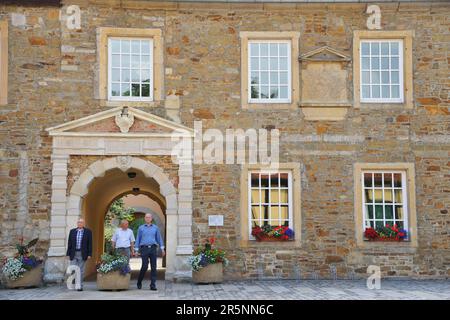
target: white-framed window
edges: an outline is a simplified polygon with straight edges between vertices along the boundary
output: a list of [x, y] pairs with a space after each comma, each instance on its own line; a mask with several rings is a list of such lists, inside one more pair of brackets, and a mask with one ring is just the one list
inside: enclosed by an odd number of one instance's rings
[[363, 210], [363, 225], [364, 229], [370, 227], [375, 228], [387, 225], [396, 225], [400, 228], [408, 230], [408, 205], [407, 196], [406, 175], [406, 171], [385, 171], [371, 170], [369, 171], [362, 171], [361, 179], [363, 188], [362, 196]]
[[248, 81], [249, 103], [291, 103], [291, 41], [287, 40], [248, 40]]
[[134, 101], [153, 101], [153, 39], [141, 38], [111, 37], [108, 40], [108, 100]]
[[403, 103], [404, 99], [403, 62], [403, 40], [384, 39], [378, 39], [374, 40], [361, 40], [360, 47], [360, 90], [361, 94], [360, 101], [366, 103]]
[[276, 226], [286, 226], [293, 229], [292, 213], [293, 211], [292, 185], [292, 171], [267, 172], [255, 170], [248, 172], [248, 187], [249, 237], [253, 239], [251, 235], [252, 228], [259, 226], [260, 227], [265, 225]]

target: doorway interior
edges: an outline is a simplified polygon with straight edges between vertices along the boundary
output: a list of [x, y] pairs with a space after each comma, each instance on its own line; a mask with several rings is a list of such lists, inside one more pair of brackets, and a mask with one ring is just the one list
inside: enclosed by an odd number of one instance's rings
[[[101, 255], [108, 250], [108, 247], [112, 233], [119, 224], [119, 219], [110, 211], [114, 211], [121, 206], [124, 211], [130, 213], [130, 226], [136, 233], [139, 225], [143, 223], [143, 216], [147, 213], [152, 213], [155, 222], [160, 229], [165, 243], [167, 242], [166, 235], [167, 222], [166, 215], [166, 207], [165, 198], [159, 193], [159, 184], [152, 178], [148, 178], [139, 170], [131, 169], [124, 171], [117, 169], [113, 169], [106, 172], [104, 176], [95, 178], [89, 186], [88, 193], [83, 200], [82, 207], [83, 216], [86, 222], [86, 227], [90, 228], [93, 232], [93, 255], [86, 265], [86, 280], [94, 280], [96, 276], [96, 263], [100, 261]], [[161, 252], [159, 252], [158, 267], [158, 279], [164, 279], [165, 275], [166, 259], [161, 257]], [[129, 262], [132, 269], [132, 278], [137, 278], [141, 264], [141, 258], [134, 258]]]
[[[165, 247], [166, 245], [166, 218], [165, 213], [158, 202], [152, 199], [147, 195], [136, 191], [132, 192], [114, 200], [111, 204], [106, 214], [104, 222], [104, 252], [111, 252], [111, 239], [114, 232], [119, 226], [121, 220], [125, 219], [129, 221], [129, 227], [133, 232], [136, 239], [137, 237], [138, 228], [145, 223], [144, 218], [146, 214], [152, 214], [153, 218], [153, 223], [157, 225], [160, 231]], [[132, 278], [136, 279], [142, 266], [142, 261], [140, 257], [132, 257], [130, 260], [130, 265], [132, 272]], [[161, 249], [158, 249], [158, 256], [157, 265], [159, 278], [163, 277], [165, 271], [166, 261], [166, 256], [163, 257]]]

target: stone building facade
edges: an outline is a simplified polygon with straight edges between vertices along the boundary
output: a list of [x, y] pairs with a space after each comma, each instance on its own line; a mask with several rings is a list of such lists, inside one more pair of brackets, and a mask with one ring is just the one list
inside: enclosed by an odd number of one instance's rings
[[[190, 277], [186, 257], [207, 238], [214, 235], [231, 259], [225, 271], [226, 279], [277, 278], [309, 279], [366, 277], [368, 265], [380, 265], [382, 277], [447, 278], [450, 274], [450, 173], [449, 92], [450, 6], [448, 1], [389, 1], [378, 3], [381, 23], [372, 28], [369, 22], [378, 11], [365, 1], [307, 3], [300, 0], [287, 3], [218, 1], [197, 2], [175, 1], [64, 0], [60, 1], [8, 1], [0, 6], [0, 224], [0, 256], [12, 255], [18, 237], [39, 237], [37, 253], [46, 259], [46, 281], [60, 281], [64, 275], [66, 234], [81, 215], [101, 238], [101, 214], [111, 199], [131, 191], [123, 172], [138, 171], [137, 183], [143, 193], [153, 196], [165, 210], [167, 230], [167, 279]], [[257, 165], [197, 163], [188, 157], [175, 164], [171, 156], [173, 130], [189, 144], [194, 140], [194, 121], [202, 121], [203, 129], [276, 129], [280, 130], [278, 192], [282, 193], [281, 181], [287, 174], [286, 205], [278, 203], [278, 219], [286, 212], [289, 226], [296, 232], [294, 242], [256, 242], [248, 229], [255, 212], [250, 190]], [[140, 83], [140, 99], [116, 99], [112, 73], [113, 39], [141, 39], [140, 54], [143, 58], [150, 38], [151, 73], [150, 94], [146, 83]], [[400, 221], [408, 231], [408, 239], [401, 242], [365, 242], [363, 226], [379, 218]], [[275, 43], [274, 80], [264, 80], [265, 50]], [[223, 215], [223, 226], [209, 227], [208, 216]], [[385, 196], [366, 205], [368, 191], [376, 198], [378, 190]], [[124, 123], [117, 119], [128, 106], [128, 116]], [[268, 89], [264, 83], [277, 84]], [[383, 69], [388, 71], [385, 83]], [[282, 79], [286, 70], [288, 82]]]

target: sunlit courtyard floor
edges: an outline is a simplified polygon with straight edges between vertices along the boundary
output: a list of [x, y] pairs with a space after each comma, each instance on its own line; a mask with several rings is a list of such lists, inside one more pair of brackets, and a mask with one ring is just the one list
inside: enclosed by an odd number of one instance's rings
[[32, 289], [0, 290], [0, 299], [53, 299], [60, 300], [73, 299], [92, 300], [109, 299], [130, 300], [148, 299], [152, 300], [173, 299], [197, 299], [204, 300], [237, 299], [241, 300], [254, 299], [260, 300], [271, 299], [296, 300], [327, 299], [385, 299], [389, 300], [406, 299], [422, 300], [427, 299], [443, 299], [450, 300], [450, 280], [423, 281], [409, 280], [382, 280], [380, 290], [368, 289], [364, 280], [303, 280], [235, 281], [225, 282], [221, 284], [197, 285], [190, 283], [174, 283], [169, 281], [157, 280], [158, 291], [149, 291], [149, 274], [147, 274], [142, 290], [136, 289], [136, 280], [131, 281], [129, 290], [116, 292], [102, 291], [97, 291], [95, 281], [84, 282], [84, 292], [79, 292], [68, 290], [65, 285], [56, 285]]

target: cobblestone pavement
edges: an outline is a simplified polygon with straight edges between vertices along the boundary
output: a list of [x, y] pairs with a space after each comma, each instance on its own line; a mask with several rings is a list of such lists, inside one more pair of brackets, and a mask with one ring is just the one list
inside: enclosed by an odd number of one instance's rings
[[340, 280], [336, 281], [308, 280], [282, 280], [278, 281], [236, 281], [219, 284], [203, 285], [196, 285], [189, 283], [175, 283], [167, 281], [157, 281], [158, 292], [148, 290], [149, 283], [143, 282], [143, 290], [137, 290], [135, 280], [130, 285], [131, 290], [118, 292], [96, 291], [96, 282], [85, 282], [83, 292], [70, 291], [64, 285], [58, 285], [32, 289], [0, 290], [0, 299], [37, 300], [43, 299], [66, 300], [76, 299], [85, 300], [96, 300], [109, 299], [130, 300], [148, 299], [153, 300], [169, 299], [218, 300], [237, 299], [241, 300], [252, 299], [262, 300], [267, 299], [300, 300], [307, 299], [389, 299], [429, 299], [450, 300], [450, 280], [423, 281], [409, 280], [382, 280], [380, 290], [368, 290], [365, 281], [354, 281]]

